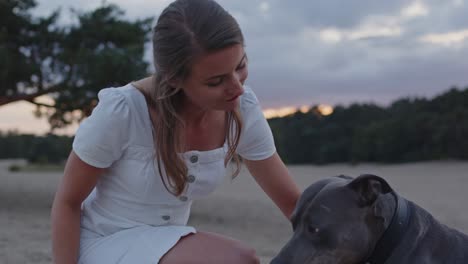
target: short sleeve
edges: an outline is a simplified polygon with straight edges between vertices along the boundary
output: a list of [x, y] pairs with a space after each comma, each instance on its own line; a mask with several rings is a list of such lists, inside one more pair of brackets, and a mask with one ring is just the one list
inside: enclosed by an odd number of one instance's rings
[[106, 168], [111, 166], [114, 161], [118, 160], [121, 156], [128, 143], [129, 119], [129, 109], [123, 94], [115, 88], [108, 88], [101, 90], [98, 94], [99, 103], [93, 110], [91, 115], [81, 123], [76, 133], [73, 143], [73, 149], [79, 158], [90, 165], [100, 168]]
[[237, 153], [243, 158], [249, 160], [262, 160], [271, 157], [276, 152], [276, 148], [271, 130], [265, 117], [264, 116], [257, 98], [251, 89], [246, 86], [245, 91], [241, 98], [240, 106], [240, 110], [242, 117], [243, 124], [238, 146], [237, 149]]

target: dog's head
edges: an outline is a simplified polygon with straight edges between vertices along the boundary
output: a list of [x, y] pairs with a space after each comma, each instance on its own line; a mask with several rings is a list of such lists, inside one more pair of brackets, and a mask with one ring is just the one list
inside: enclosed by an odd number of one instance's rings
[[307, 188], [301, 196], [291, 218], [294, 234], [271, 264], [307, 264], [312, 263], [329, 264], [348, 264], [361, 262], [371, 253], [376, 243], [389, 224], [395, 210], [396, 202], [389, 184], [383, 179], [374, 175], [362, 175], [354, 179], [347, 176], [337, 176], [318, 181]]

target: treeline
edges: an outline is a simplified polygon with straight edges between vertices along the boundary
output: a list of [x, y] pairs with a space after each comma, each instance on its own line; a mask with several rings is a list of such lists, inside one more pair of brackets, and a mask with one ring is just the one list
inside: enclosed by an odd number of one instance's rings
[[[347, 107], [337, 106], [332, 114], [327, 116], [320, 114], [317, 107], [312, 107], [308, 113], [297, 112], [287, 117], [268, 119], [273, 132], [278, 152], [286, 163], [293, 164], [303, 163], [314, 164], [321, 164], [339, 162], [384, 162], [389, 163], [447, 159], [468, 159], [468, 87], [463, 90], [454, 88], [432, 99], [401, 99], [386, 107], [382, 107], [372, 104], [354, 104]], [[60, 163], [66, 159], [71, 149], [72, 137], [49, 134], [44, 136], [22, 135], [15, 133], [0, 133], [0, 159], [13, 158], [23, 158], [34, 163]]]
[[45, 164], [60, 164], [67, 158], [70, 151], [73, 138], [68, 136], [61, 136], [50, 134], [44, 136], [28, 135], [23, 135], [13, 132], [7, 133], [0, 133], [0, 159], [25, 159], [32, 163]]
[[468, 87], [463, 90], [454, 88], [430, 100], [419, 98], [397, 100], [388, 107], [382, 107], [372, 104], [353, 104], [348, 107], [336, 106], [332, 115], [325, 116], [321, 115], [317, 107], [313, 107], [308, 113], [297, 112], [290, 116], [269, 120], [276, 142], [278, 152], [287, 163], [309, 163], [320, 164], [338, 162], [384, 162], [389, 163], [447, 159], [468, 159]]

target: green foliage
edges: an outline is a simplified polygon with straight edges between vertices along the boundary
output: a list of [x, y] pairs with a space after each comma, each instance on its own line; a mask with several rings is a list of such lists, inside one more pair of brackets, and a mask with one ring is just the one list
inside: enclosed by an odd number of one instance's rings
[[322, 116], [313, 109], [305, 114], [299, 112], [293, 115], [282, 118], [269, 119], [269, 122], [273, 132], [278, 151], [285, 161], [289, 163], [310, 163], [321, 164], [335, 162], [408, 162], [427, 160], [450, 159], [468, 159], [468, 87], [463, 91], [453, 88], [431, 100], [423, 99], [402, 99], [397, 101], [385, 108], [369, 104], [354, 104], [348, 107], [336, 106], [332, 115]]
[[14, 164], [9, 166], [8, 169], [11, 172], [35, 172], [33, 173], [40, 172], [63, 172], [64, 170], [64, 165], [66, 164], [60, 164], [40, 163], [27, 163], [29, 164], [22, 165]]
[[[89, 115], [96, 103], [97, 92], [103, 88], [122, 85], [146, 75], [148, 64], [143, 60], [145, 44], [151, 29], [151, 18], [133, 21], [126, 21], [122, 10], [117, 5], [105, 4], [95, 10], [84, 12], [73, 11], [78, 23], [72, 25], [62, 26], [57, 23], [60, 13], [58, 9], [47, 17], [35, 18], [30, 15], [30, 10], [37, 4], [32, 0], [0, 0], [0, 106], [24, 99], [37, 105], [37, 114], [48, 117], [52, 129], [66, 126]], [[56, 102], [52, 105], [39, 104], [34, 99], [45, 94], [51, 95]]]
[[50, 117], [50, 121], [53, 127], [62, 127], [73, 121], [73, 115], [66, 115], [76, 109], [80, 109], [84, 112], [80, 119], [90, 114], [95, 105], [97, 93], [102, 88], [113, 86], [120, 86], [146, 75], [147, 63], [143, 61], [144, 45], [147, 40], [147, 34], [150, 30], [150, 19], [143, 20], [130, 23], [122, 19], [124, 12], [114, 5], [97, 8], [94, 12], [78, 14], [79, 24], [70, 28], [63, 42], [64, 50], [60, 56], [65, 65], [69, 66], [69, 72], [63, 74], [68, 75], [69, 83], [65, 92], [59, 93], [56, 99], [56, 110]]
[[14, 165], [10, 165], [8, 168], [9, 171], [12, 172], [18, 172], [22, 169], [21, 168], [19, 165], [13, 164]]
[[16, 93], [16, 86], [28, 81], [35, 74], [36, 66], [25, 52], [24, 47], [30, 45], [32, 41], [30, 34], [33, 26], [30, 15], [26, 12], [37, 4], [31, 0], [18, 1], [12, 0], [2, 0], [0, 3], [0, 96], [10, 96]]
[[60, 136], [49, 134], [44, 136], [26, 135], [22, 135], [15, 133], [5, 133], [7, 134], [0, 133], [0, 159], [27, 159], [30, 163], [45, 164], [61, 164], [68, 156], [71, 150], [72, 138], [67, 136]]

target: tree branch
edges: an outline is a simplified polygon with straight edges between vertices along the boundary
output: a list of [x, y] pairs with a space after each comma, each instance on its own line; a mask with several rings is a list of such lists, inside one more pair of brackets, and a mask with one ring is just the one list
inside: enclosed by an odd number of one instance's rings
[[26, 100], [29, 102], [33, 104], [38, 106], [42, 106], [50, 108], [55, 108], [55, 106], [53, 105], [46, 104], [33, 101], [35, 100], [33, 99], [31, 100]]
[[20, 94], [12, 96], [1, 96], [0, 99], [0, 107], [7, 104], [18, 101], [24, 100], [30, 102], [31, 102], [37, 97], [47, 94], [64, 90], [66, 89], [64, 85], [60, 84], [51, 87], [45, 90], [39, 91], [35, 93], [29, 94]]

